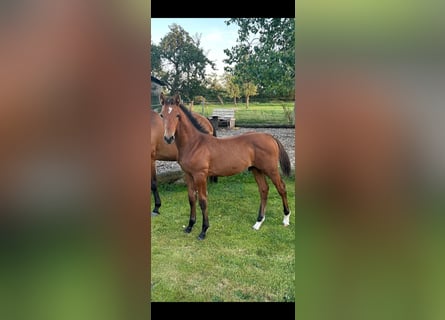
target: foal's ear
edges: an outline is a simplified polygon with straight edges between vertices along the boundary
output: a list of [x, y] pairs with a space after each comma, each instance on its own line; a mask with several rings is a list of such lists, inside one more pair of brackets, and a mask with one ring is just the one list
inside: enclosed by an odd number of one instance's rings
[[180, 103], [181, 98], [180, 97], [179, 93], [176, 93], [174, 99], [176, 105], [179, 105]]

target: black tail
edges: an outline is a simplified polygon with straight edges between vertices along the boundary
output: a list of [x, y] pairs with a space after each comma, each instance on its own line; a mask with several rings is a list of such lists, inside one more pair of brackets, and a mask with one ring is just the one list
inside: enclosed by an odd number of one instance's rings
[[291, 166], [289, 157], [284, 147], [281, 142], [277, 139], [275, 138], [279, 148], [279, 161], [282, 172], [286, 177], [289, 177], [291, 173]]

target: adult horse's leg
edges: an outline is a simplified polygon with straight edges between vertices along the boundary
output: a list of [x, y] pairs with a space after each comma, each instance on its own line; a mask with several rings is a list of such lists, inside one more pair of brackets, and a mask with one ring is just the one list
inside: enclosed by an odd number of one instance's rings
[[271, 180], [275, 186], [282, 200], [284, 216], [283, 221], [283, 225], [288, 227], [289, 223], [290, 211], [288, 203], [287, 195], [286, 186], [278, 171], [279, 170], [275, 170], [269, 175], [268, 175]]
[[269, 189], [264, 173], [256, 168], [252, 167], [251, 170], [255, 178], [258, 188], [261, 200], [259, 209], [258, 214], [257, 221], [253, 226], [254, 229], [258, 231], [265, 219], [265, 214], [266, 208]]
[[203, 219], [202, 224], [202, 228], [201, 232], [198, 237], [199, 240], [203, 240], [206, 236], [207, 229], [209, 228], [208, 210], [207, 205], [207, 176], [203, 174], [198, 174], [200, 175], [194, 176], [195, 185], [198, 193], [199, 204], [202, 212], [202, 217]]
[[184, 229], [184, 232], [189, 233], [191, 232], [194, 225], [196, 221], [196, 200], [197, 198], [195, 185], [193, 179], [194, 178], [187, 173], [185, 175], [185, 179], [187, 186], [189, 203], [190, 207], [190, 215], [189, 222], [188, 226]]
[[156, 164], [154, 158], [152, 158], [151, 169], [151, 189], [155, 203], [155, 206], [151, 214], [152, 216], [156, 216], [160, 214], [159, 209], [161, 206], [161, 201], [157, 187], [156, 167]]

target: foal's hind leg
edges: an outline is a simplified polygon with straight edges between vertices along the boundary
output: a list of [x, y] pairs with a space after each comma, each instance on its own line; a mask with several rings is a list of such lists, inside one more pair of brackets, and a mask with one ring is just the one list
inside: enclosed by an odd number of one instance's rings
[[194, 225], [196, 221], [196, 206], [197, 192], [196, 188], [194, 184], [193, 177], [186, 173], [185, 178], [186, 183], [187, 185], [188, 193], [188, 197], [190, 208], [190, 214], [189, 223], [184, 232], [189, 233], [191, 232]]
[[257, 221], [253, 226], [254, 229], [258, 231], [265, 219], [265, 214], [269, 189], [264, 173], [256, 168], [252, 167], [251, 170], [255, 178], [257, 184], [261, 199], [258, 214]]
[[291, 213], [289, 208], [287, 196], [286, 186], [278, 171], [270, 175], [269, 176], [276, 188], [282, 200], [284, 216], [283, 221], [283, 225], [287, 227], [290, 223], [289, 222], [290, 213]]

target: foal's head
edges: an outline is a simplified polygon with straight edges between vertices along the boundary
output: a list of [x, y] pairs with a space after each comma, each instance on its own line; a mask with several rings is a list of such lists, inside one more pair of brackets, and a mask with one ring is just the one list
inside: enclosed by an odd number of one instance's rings
[[172, 97], [166, 97], [162, 92], [160, 95], [160, 100], [162, 107], [160, 115], [163, 120], [164, 126], [164, 140], [169, 144], [174, 143], [176, 129], [181, 115], [178, 109], [180, 104], [180, 98], [179, 93]]
[[181, 117], [188, 119], [192, 126], [196, 128], [201, 133], [209, 134], [209, 131], [205, 128], [201, 124], [198, 120], [180, 101], [181, 101], [179, 94], [171, 97], [167, 97], [161, 92], [160, 99], [162, 106], [161, 110], [160, 115], [163, 120], [164, 126], [164, 140], [169, 144], [173, 143], [175, 139], [175, 135], [178, 125], [182, 121]]

